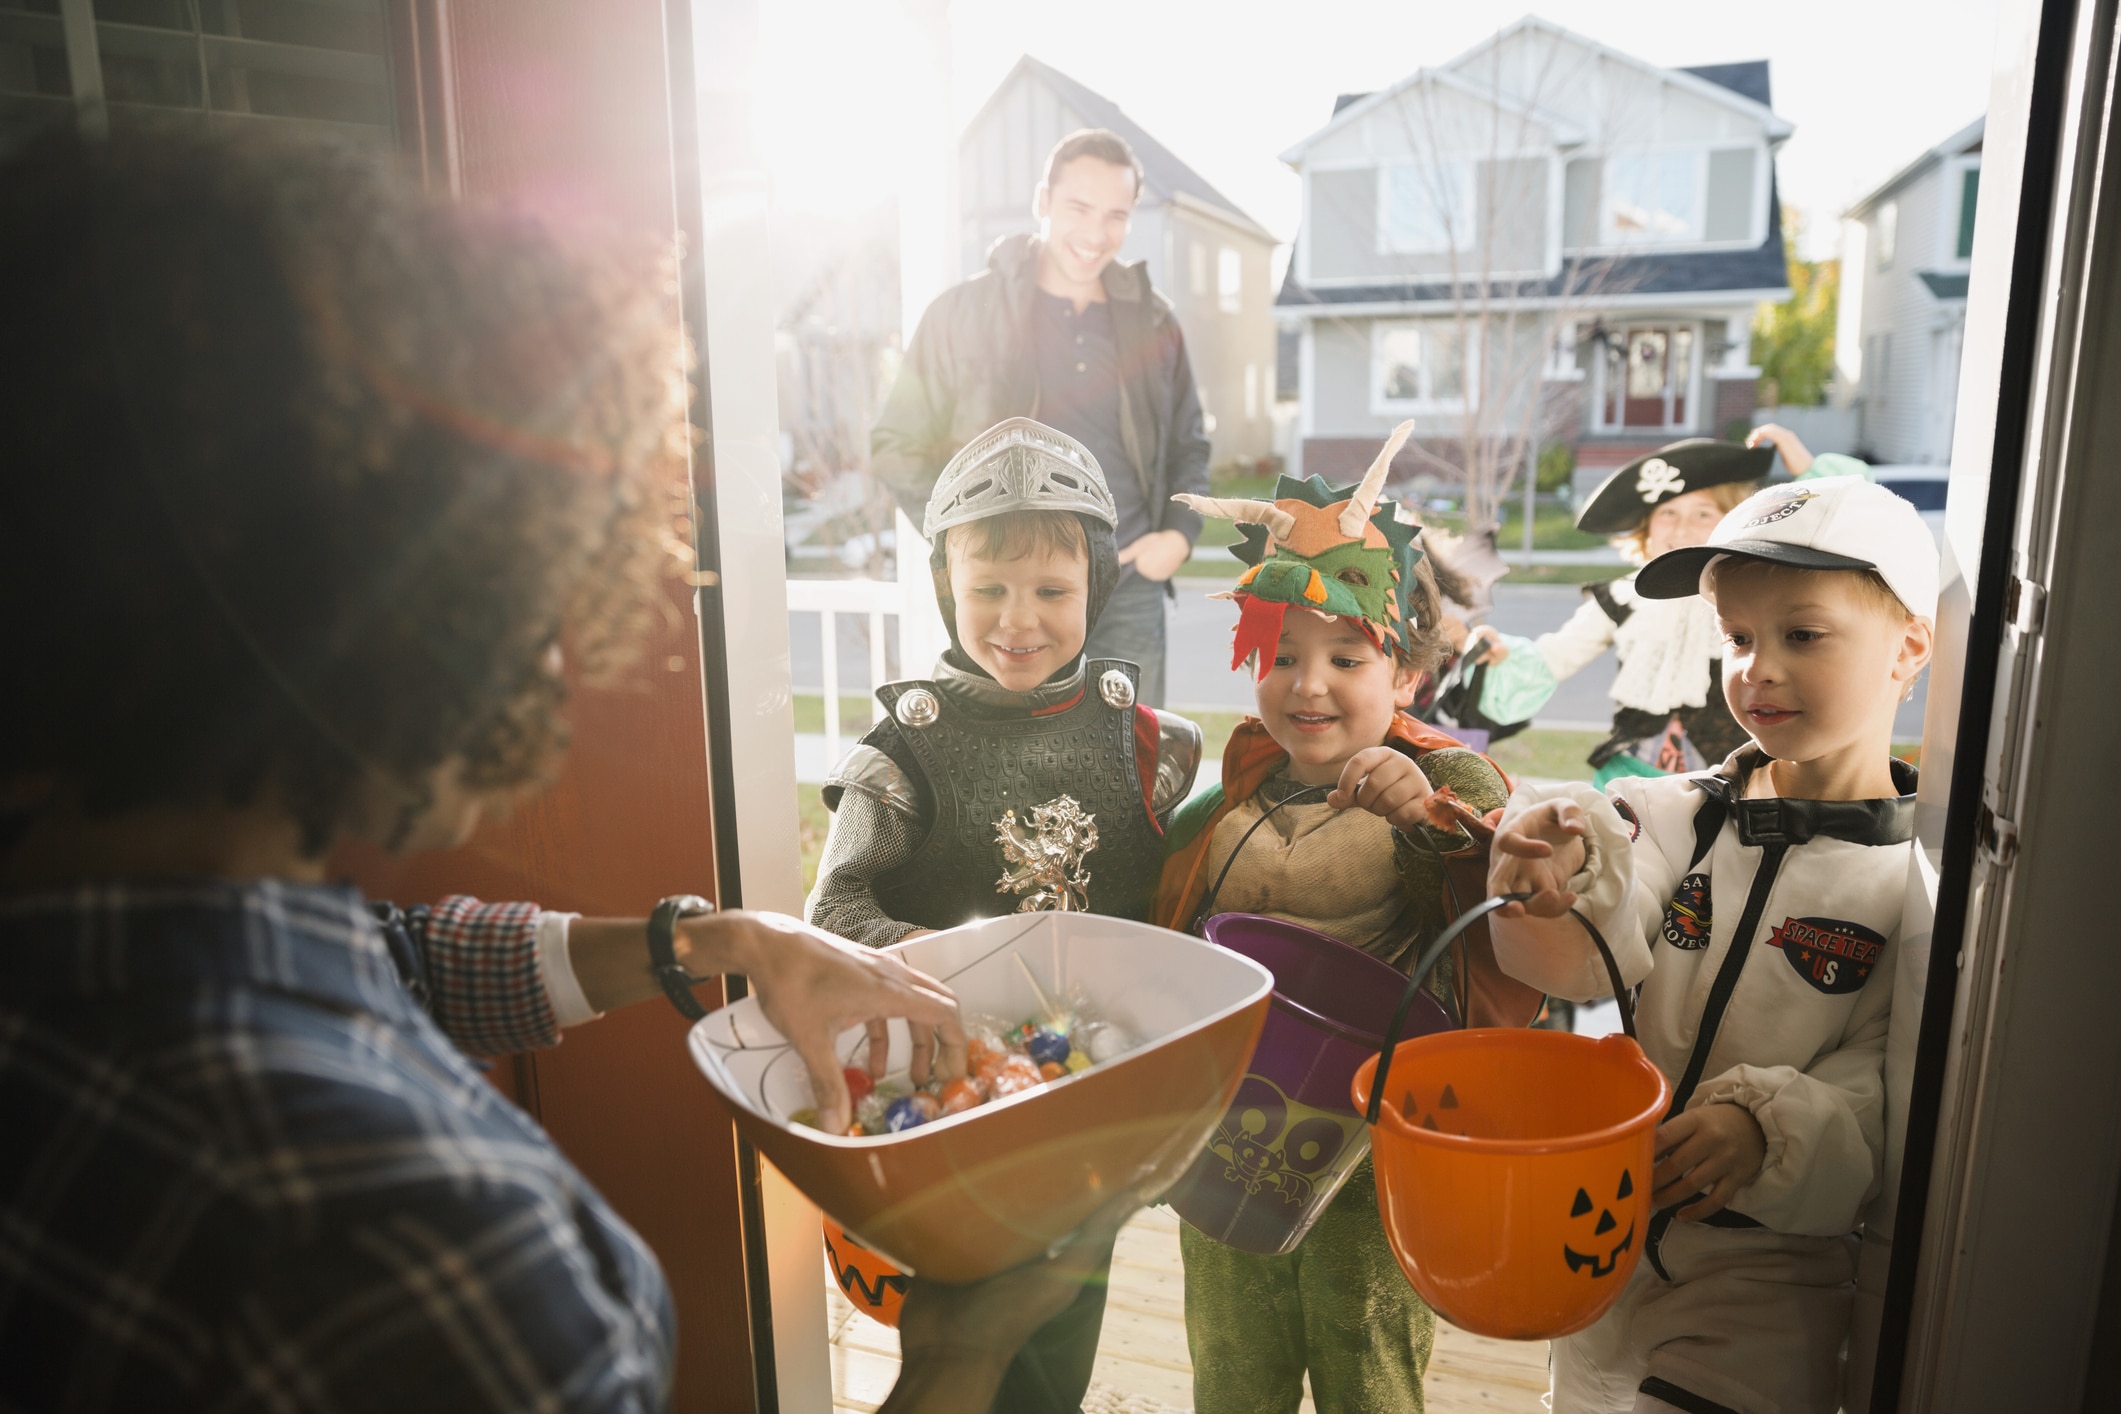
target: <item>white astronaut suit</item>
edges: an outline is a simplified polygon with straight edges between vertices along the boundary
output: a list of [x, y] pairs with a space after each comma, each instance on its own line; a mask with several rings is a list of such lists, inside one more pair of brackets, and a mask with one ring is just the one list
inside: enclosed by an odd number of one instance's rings
[[[1895, 764], [1896, 798], [1859, 801], [1745, 799], [1745, 781], [1767, 758], [1750, 744], [1717, 768], [1684, 776], [1615, 779], [1604, 796], [1585, 783], [1519, 788], [1505, 821], [1543, 799], [1575, 799], [1590, 820], [1586, 866], [1571, 882], [1580, 910], [1609, 940], [1626, 984], [1640, 984], [1636, 1015], [1640, 1043], [1674, 1086], [1673, 1114], [1718, 1101], [1744, 1105], [1761, 1125], [1767, 1152], [1761, 1173], [1707, 1222], [1679, 1223], [1660, 1212], [1622, 1298], [1593, 1328], [1554, 1343], [1555, 1414], [1681, 1410], [1693, 1414], [1830, 1414], [1841, 1406], [1840, 1354], [1850, 1326], [1859, 1222], [1879, 1183], [1885, 1132], [1884, 1057], [1913, 837], [1914, 771]], [[1604, 965], [1581, 930], [1497, 930], [1494, 947], [1503, 970], [1556, 996], [1588, 1001], [1612, 990]]]

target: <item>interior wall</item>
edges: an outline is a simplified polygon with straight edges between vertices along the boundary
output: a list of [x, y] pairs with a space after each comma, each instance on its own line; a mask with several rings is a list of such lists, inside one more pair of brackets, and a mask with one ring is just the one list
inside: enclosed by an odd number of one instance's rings
[[[400, 91], [401, 145], [421, 160], [430, 185], [535, 211], [558, 231], [637, 240], [645, 255], [678, 239], [665, 8], [660, 0], [602, 0], [594, 7], [536, 0], [406, 0], [393, 18], [400, 64], [418, 57], [416, 102]], [[557, 784], [454, 851], [402, 859], [352, 852], [337, 864], [372, 895], [410, 903], [463, 893], [597, 915], [642, 916], [665, 894], [717, 892], [699, 626], [685, 565], [672, 561], [666, 609], [634, 681], [619, 690], [575, 693], [569, 709], [574, 744]], [[753, 1373], [734, 1133], [685, 1052], [686, 1022], [663, 1002], [647, 1002], [573, 1030], [559, 1048], [503, 1061], [495, 1075], [656, 1251], [674, 1293], [681, 1334], [673, 1409], [692, 1411], [753, 1409]], [[691, 536], [689, 508], [682, 499], [671, 505], [673, 532]], [[673, 310], [671, 350], [677, 360], [682, 332]], [[720, 1002], [718, 986], [699, 993], [709, 1007]]]

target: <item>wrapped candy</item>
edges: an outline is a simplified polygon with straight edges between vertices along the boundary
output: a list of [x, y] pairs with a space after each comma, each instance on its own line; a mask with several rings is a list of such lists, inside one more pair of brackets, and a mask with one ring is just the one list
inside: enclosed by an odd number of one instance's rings
[[886, 1114], [886, 1127], [888, 1132], [897, 1133], [929, 1122], [941, 1115], [941, 1104], [935, 1096], [922, 1091], [891, 1101]]
[[1025, 1040], [1025, 1052], [1040, 1065], [1065, 1063], [1071, 1050], [1070, 1042], [1066, 1035], [1045, 1027], [1040, 1027], [1032, 1030]]
[[1133, 1048], [1133, 1040], [1123, 1029], [1109, 1023], [1091, 1022], [1079, 1028], [1079, 1036], [1083, 1049], [1087, 1051], [1092, 1064], [1100, 1064], [1118, 1057]]
[[997, 1099], [1034, 1088], [1045, 1081], [1037, 1066], [1025, 1055], [1013, 1053], [992, 1071], [982, 1086], [992, 1098]]
[[[1082, 1073], [1133, 1048], [1133, 1038], [1121, 1028], [1102, 1020], [1081, 996], [1069, 995], [1057, 1007], [1041, 992], [1043, 1014], [1011, 1024], [997, 1018], [973, 1018], [967, 1028], [967, 1075], [945, 1079], [938, 1076], [916, 1088], [904, 1074], [878, 1082], [859, 1066], [845, 1067], [843, 1074], [855, 1107], [847, 1135], [864, 1138], [899, 1133]], [[820, 1118], [814, 1106], [791, 1115], [792, 1122], [815, 1126]]]

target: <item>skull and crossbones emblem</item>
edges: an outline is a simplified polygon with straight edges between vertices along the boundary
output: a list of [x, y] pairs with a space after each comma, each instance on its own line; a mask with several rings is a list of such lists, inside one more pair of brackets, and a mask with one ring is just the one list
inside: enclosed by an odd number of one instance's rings
[[1686, 490], [1684, 474], [1660, 457], [1652, 457], [1642, 464], [1635, 487], [1645, 503], [1654, 504], [1660, 500], [1675, 496]]

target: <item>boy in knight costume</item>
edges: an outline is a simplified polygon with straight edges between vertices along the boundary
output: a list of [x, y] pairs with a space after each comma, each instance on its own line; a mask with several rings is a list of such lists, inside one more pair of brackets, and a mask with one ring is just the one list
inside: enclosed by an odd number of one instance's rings
[[[872, 947], [1013, 910], [1066, 909], [1146, 919], [1163, 851], [1163, 821], [1191, 790], [1203, 739], [1192, 721], [1137, 704], [1135, 664], [1084, 658], [1083, 644], [1119, 577], [1113, 499], [1096, 460], [1075, 439], [1018, 416], [975, 438], [951, 459], [936, 483], [924, 515], [935, 585], [951, 643], [928, 680], [896, 682], [877, 689], [883, 717], [833, 770], [821, 794], [834, 819], [805, 916], [814, 925]], [[1042, 1328], [1013, 1363], [994, 1408], [1013, 1411], [1076, 1410], [1089, 1383], [1104, 1306], [1105, 1276], [1100, 1268], [1073, 1307]]]
[[1555, 1414], [1688, 1410], [1828, 1414], [1840, 1406], [1839, 1357], [1851, 1320], [1857, 1224], [1879, 1185], [1884, 1141], [1884, 1052], [1912, 856], [1915, 771], [1889, 755], [1893, 715], [1929, 659], [1938, 576], [1934, 540], [1911, 505], [1862, 479], [1835, 477], [1763, 490], [1726, 515], [1704, 545], [1662, 555], [1639, 574], [1639, 592], [1652, 601], [1702, 595], [1723, 638], [1721, 696], [1754, 738], [1715, 768], [1680, 776], [1616, 779], [1603, 795], [1581, 782], [1518, 788], [1496, 834], [1490, 888], [1531, 896], [1495, 915], [1495, 954], [1514, 975], [1580, 1001], [1610, 992], [1606, 970], [1568, 910], [1575, 906], [1611, 941], [1625, 984], [1641, 984], [1635, 1013], [1642, 1047], [1675, 1086], [1672, 1107], [1656, 1138], [1655, 1215], [1641, 1238], [1643, 1257], [1616, 1304], [1588, 1330], [1553, 1344]]
[[[1447, 652], [1437, 589], [1414, 523], [1379, 496], [1392, 458], [1412, 427], [1402, 426], [1355, 489], [1283, 477], [1274, 502], [1187, 498], [1198, 511], [1238, 521], [1246, 538], [1235, 552], [1252, 566], [1228, 595], [1240, 605], [1232, 668], [1254, 662], [1258, 713], [1236, 727], [1224, 756], [1221, 784], [1194, 797], [1173, 821], [1153, 922], [1195, 932], [1209, 912], [1258, 911], [1328, 933], [1405, 968], [1424, 942], [1484, 894], [1485, 853], [1461, 825], [1429, 825], [1430, 788], [1447, 786], [1475, 813], [1502, 805], [1509, 785], [1493, 764], [1405, 712], [1424, 674]], [[1318, 1411], [1420, 1410], [1435, 1318], [1403, 1277], [1381, 1227], [1372, 1175], [1365, 1160], [1293, 1254], [1272, 1257], [1237, 1251], [1183, 1226], [1186, 1320], [1197, 1408], [1218, 1414], [1295, 1409], [1308, 1371]], [[1483, 936], [1435, 984], [1446, 1004], [1484, 1024], [1525, 1025], [1537, 1014], [1542, 996], [1496, 971]]]
[[[1478, 697], [1483, 713], [1505, 723], [1525, 720], [1552, 695], [1555, 686], [1612, 649], [1620, 664], [1610, 691], [1614, 704], [1612, 733], [1589, 756], [1598, 786], [1620, 775], [1655, 775], [1699, 769], [1722, 759], [1744, 742], [1746, 734], [1726, 709], [1719, 686], [1721, 647], [1710, 608], [1700, 600], [1667, 601], [1642, 598], [1634, 574], [1586, 589], [1587, 600], [1563, 626], [1532, 640], [1487, 631]], [[1666, 551], [1701, 544], [1711, 529], [1766, 476], [1775, 459], [1772, 445], [1755, 448], [1705, 437], [1672, 443], [1617, 470], [1590, 496], [1576, 522], [1580, 530], [1612, 536], [1625, 558], [1638, 567]]]

